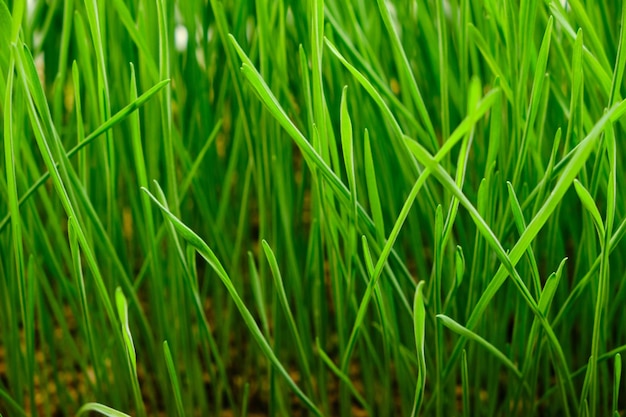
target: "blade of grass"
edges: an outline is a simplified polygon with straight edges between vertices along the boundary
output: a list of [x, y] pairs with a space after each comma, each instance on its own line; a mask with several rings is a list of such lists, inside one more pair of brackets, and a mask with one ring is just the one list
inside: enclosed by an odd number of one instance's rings
[[615, 355], [614, 364], [614, 381], [613, 388], [612, 409], [615, 416], [619, 415], [618, 405], [619, 403], [619, 395], [621, 379], [622, 365], [621, 356], [619, 353]]
[[437, 318], [449, 329], [458, 334], [479, 344], [495, 357], [499, 359], [500, 362], [514, 373], [521, 380], [522, 374], [514, 363], [505, 355], [489, 342], [474, 332], [461, 325], [444, 314], [437, 314]]
[[381, 202], [376, 176], [376, 169], [374, 164], [368, 130], [366, 128], [364, 136], [364, 164], [368, 198], [369, 204], [377, 239], [383, 241], [385, 234], [385, 228]]
[[355, 387], [350, 377], [343, 372], [334, 364], [332, 360], [324, 351], [320, 345], [319, 339], [316, 339], [317, 352], [322, 360], [341, 381], [347, 386], [354, 397], [367, 411], [368, 415], [371, 415], [371, 411], [368, 403], [359, 392]]
[[131, 417], [129, 415], [117, 410], [103, 404], [97, 403], [86, 403], [77, 411], [76, 417], [80, 417], [81, 415], [90, 413], [95, 412], [108, 417]]
[[171, 353], [167, 340], [163, 342], [164, 356], [168, 373], [170, 380], [170, 384], [174, 395], [176, 407], [177, 412], [179, 417], [183, 417], [186, 415], [183, 404], [179, 380], [176, 371]]
[[[194, 280], [191, 270], [191, 266], [188, 261], [179, 238], [180, 232], [174, 223], [168, 220], [167, 225], [171, 238], [174, 240], [175, 250], [183, 267], [183, 275], [186, 286], [186, 290], [191, 292], [193, 302], [196, 313], [200, 319], [201, 327], [208, 342], [211, 353], [214, 357], [221, 380], [220, 383], [227, 380], [226, 368], [223, 359], [211, 330], [201, 299], [198, 286], [198, 282]], [[157, 194], [160, 199], [158, 205], [161, 210], [166, 210], [171, 216], [175, 216], [169, 210], [169, 206], [163, 191], [156, 181]], [[236, 406], [230, 386], [225, 385], [226, 396], [232, 408]], [[146, 193], [154, 202], [156, 197], [147, 192]], [[145, 191], [147, 189], [141, 188]]]
[[132, 335], [128, 319], [128, 303], [121, 288], [117, 287], [115, 291], [115, 298], [118, 315], [122, 329], [125, 350], [127, 359], [129, 363], [130, 378], [132, 382], [133, 392], [135, 401], [136, 411], [139, 416], [146, 416], [146, 411], [143, 402], [137, 374], [137, 364], [136, 353]]
[[309, 393], [313, 392], [310, 384], [311, 378], [311, 372], [309, 362], [293, 315], [285, 289], [283, 281], [275, 255], [268, 243], [262, 239], [262, 245], [265, 255], [270, 267], [274, 281], [275, 287], [279, 302], [287, 319], [288, 326], [296, 343], [298, 357], [303, 371], [303, 376], [304, 384]]
[[[507, 189], [508, 187], [510, 205], [518, 231], [521, 235], [527, 227], [525, 219], [514, 189], [512, 184], [507, 181]], [[541, 285], [539, 273], [536, 261], [532, 247], [529, 246], [527, 253], [528, 259], [530, 260], [532, 271], [533, 285], [537, 298], [541, 293]]]
[[95, 385], [99, 387], [99, 382], [102, 378], [101, 362], [98, 359], [97, 345], [94, 333], [90, 311], [91, 310], [87, 295], [81, 259], [79, 243], [76, 231], [77, 224], [73, 217], [68, 220], [68, 232], [73, 261], [74, 272], [79, 294], [80, 307], [85, 328], [91, 361], [94, 369]]
[[423, 289], [425, 282], [421, 280], [416, 289], [414, 300], [414, 328], [416, 348], [416, 352], [418, 364], [418, 372], [413, 409], [411, 415], [412, 417], [416, 417], [419, 413], [423, 402], [427, 371], [425, 352], [425, 335], [426, 313], [424, 303]]
[[194, 232], [183, 223], [146, 189], [142, 188], [160, 209], [165, 217], [173, 226], [180, 235], [191, 245], [192, 245], [218, 275], [241, 314], [244, 321], [250, 331], [252, 336], [259, 345], [264, 354], [285, 380], [288, 385], [310, 410], [316, 415], [321, 416], [321, 412], [309, 398], [296, 384], [275, 354], [271, 347], [263, 335], [249, 310], [246, 306], [233, 285], [230, 278], [213, 252], [205, 242]]
[[15, 276], [17, 283], [17, 293], [19, 310], [25, 329], [26, 348], [24, 354], [24, 369], [27, 385], [31, 387], [27, 393], [31, 410], [35, 410], [35, 393], [33, 389], [34, 383], [34, 370], [31, 366], [34, 353], [32, 339], [34, 334], [29, 331], [29, 323], [35, 318], [28, 315], [26, 294], [27, 282], [24, 257], [22, 222], [22, 217], [20, 211], [15, 167], [20, 164], [18, 157], [19, 151], [18, 138], [14, 136], [15, 131], [13, 119], [13, 84], [15, 69], [15, 58], [12, 53], [10, 60], [4, 105], [4, 140], [5, 168], [8, 193], [9, 212], [12, 216], [11, 224], [13, 253], [15, 260]]
[[604, 240], [605, 231], [603, 222], [600, 214], [593, 198], [585, 186], [581, 184], [579, 180], [574, 180], [574, 184], [576, 192], [578, 195], [584, 208], [588, 211], [591, 216], [599, 237], [601, 241]]
[[[595, 304], [590, 362], [585, 378], [585, 384], [580, 398], [584, 401], [588, 401], [590, 410], [597, 410], [597, 399], [599, 386], [598, 375], [598, 364], [596, 360], [600, 352], [606, 330], [602, 319], [606, 317], [609, 300], [610, 267], [609, 262], [611, 236], [613, 232], [613, 226], [616, 207], [615, 197], [617, 192], [616, 185], [616, 152], [615, 135], [612, 124], [608, 123], [606, 127], [605, 141], [609, 164], [608, 168], [609, 172], [607, 191], [607, 205], [605, 225], [602, 230], [604, 234], [600, 235], [602, 256], [600, 266], [600, 273]], [[601, 225], [603, 220], [599, 219]]]
[[462, 352], [461, 363], [462, 389], [463, 407], [463, 416], [467, 417], [471, 416], [470, 403], [469, 373], [468, 366], [467, 352], [464, 348]]

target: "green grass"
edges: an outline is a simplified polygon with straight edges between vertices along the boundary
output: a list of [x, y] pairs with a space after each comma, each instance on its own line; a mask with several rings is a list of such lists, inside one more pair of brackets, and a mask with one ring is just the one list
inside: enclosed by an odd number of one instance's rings
[[626, 414], [626, 394], [621, 380], [626, 296], [626, 242], [626, 197], [620, 192], [626, 173], [622, 136], [626, 131], [626, 101], [622, 97], [626, 59], [626, 7], [618, 2], [540, 0], [296, 1], [16, 1], [0, 0], [0, 172], [0, 415], [217, 416], [493, 416], [508, 415], [617, 416]]

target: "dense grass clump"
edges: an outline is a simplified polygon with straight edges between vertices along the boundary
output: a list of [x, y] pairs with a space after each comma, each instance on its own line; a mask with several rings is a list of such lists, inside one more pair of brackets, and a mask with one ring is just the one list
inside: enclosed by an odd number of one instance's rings
[[626, 6], [617, 1], [567, 0], [356, 0], [22, 1], [0, 0], [0, 256], [0, 415], [268, 416], [620, 416], [626, 411], [620, 354], [626, 350], [626, 245], [625, 149], [626, 101], [622, 98], [626, 57]]

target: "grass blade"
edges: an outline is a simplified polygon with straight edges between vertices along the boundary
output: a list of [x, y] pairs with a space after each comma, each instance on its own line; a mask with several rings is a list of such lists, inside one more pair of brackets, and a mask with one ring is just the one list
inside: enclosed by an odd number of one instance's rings
[[307, 406], [315, 415], [321, 416], [322, 414], [309, 397], [305, 395], [289, 375], [287, 371], [282, 364], [263, 335], [252, 315], [237, 292], [229, 276], [213, 252], [203, 240], [176, 217], [151, 194], [147, 189], [143, 189], [160, 209], [165, 217], [173, 226], [176, 230], [207, 262], [220, 278], [238, 309], [252, 336], [260, 347], [264, 354], [285, 380], [290, 387], [294, 392]]
[[175, 400], [176, 408], [179, 417], [183, 417], [186, 415], [183, 404], [179, 380], [176, 371], [171, 353], [168, 342], [164, 341], [163, 343], [164, 355], [169, 377]]
[[494, 346], [482, 337], [458, 323], [444, 314], [438, 314], [437, 317], [445, 326], [456, 333], [465, 337], [479, 344], [497, 358], [519, 378], [521, 378], [522, 374], [513, 362]]
[[423, 288], [425, 283], [421, 280], [416, 289], [414, 301], [414, 326], [416, 350], [418, 365], [418, 377], [416, 387], [412, 417], [418, 416], [423, 402], [427, 372], [425, 352], [425, 335], [426, 313], [424, 303]]

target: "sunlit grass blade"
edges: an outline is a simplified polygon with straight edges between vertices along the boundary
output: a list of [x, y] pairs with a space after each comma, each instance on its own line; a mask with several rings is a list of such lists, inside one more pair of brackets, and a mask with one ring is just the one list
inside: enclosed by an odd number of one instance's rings
[[339, 195], [349, 200], [349, 192], [346, 187], [325, 162], [290, 119], [280, 105], [277, 99], [271, 92], [268, 86], [254, 67], [252, 63], [231, 34], [230, 39], [243, 62], [242, 70], [244, 75], [251, 84], [261, 100], [276, 119], [289, 134], [303, 153], [303, 156], [307, 162], [312, 165], [311, 168], [316, 167], [325, 178], [329, 181], [336, 191], [343, 191]]
[[34, 373], [33, 364], [34, 353], [33, 349], [34, 345], [33, 340], [34, 335], [31, 323], [34, 321], [34, 317], [29, 315], [27, 299], [27, 281], [24, 256], [22, 216], [20, 212], [16, 175], [16, 167], [19, 163], [19, 138], [15, 136], [14, 113], [13, 100], [15, 65], [15, 58], [12, 53], [10, 60], [4, 105], [4, 147], [6, 175], [8, 194], [9, 211], [12, 216], [11, 226], [12, 236], [12, 244], [15, 267], [14, 273], [17, 284], [17, 298], [21, 319], [24, 324], [26, 348], [22, 358], [24, 362], [24, 371], [29, 388], [26, 395], [28, 396], [31, 410], [35, 410]]
[[418, 377], [416, 385], [415, 396], [412, 414], [412, 417], [419, 415], [423, 400], [426, 382], [427, 369], [425, 351], [426, 338], [425, 337], [426, 313], [424, 301], [423, 289], [425, 282], [421, 280], [416, 289], [414, 300], [414, 326], [416, 350], [418, 365]]
[[87, 403], [82, 406], [75, 415], [78, 417], [94, 412], [108, 417], [131, 417], [127, 414], [100, 403]]
[[356, 178], [353, 139], [352, 124], [347, 106], [347, 87], [344, 87], [342, 94], [341, 103], [340, 107], [341, 111], [341, 139], [343, 152], [344, 162], [347, 174], [349, 188], [353, 207], [354, 218], [356, 221], [357, 209], [357, 199]]

